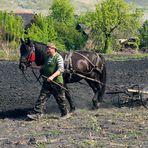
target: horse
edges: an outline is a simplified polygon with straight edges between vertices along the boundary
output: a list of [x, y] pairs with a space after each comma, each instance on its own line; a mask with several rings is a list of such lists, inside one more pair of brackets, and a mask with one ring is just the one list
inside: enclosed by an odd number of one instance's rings
[[[66, 88], [65, 95], [68, 101], [70, 107], [70, 111], [74, 111], [75, 110], [75, 106], [71, 95], [67, 86], [68, 83], [72, 83], [79, 82], [83, 79], [85, 80], [92, 89], [94, 93], [94, 95], [92, 99], [93, 107], [94, 109], [98, 109], [103, 99], [104, 91], [105, 93], [106, 75], [106, 66], [105, 59], [102, 55], [97, 53], [98, 52], [83, 50], [75, 50], [77, 51], [62, 52], [60, 53], [62, 56], [64, 60], [64, 69], [65, 69], [63, 74], [64, 82], [64, 88]], [[35, 61], [36, 65], [44, 65], [47, 46], [43, 43], [28, 39], [26, 40], [21, 39], [20, 52], [19, 68], [24, 72], [25, 68], [29, 67], [31, 62], [28, 58], [32, 56], [33, 50], [35, 53]]]

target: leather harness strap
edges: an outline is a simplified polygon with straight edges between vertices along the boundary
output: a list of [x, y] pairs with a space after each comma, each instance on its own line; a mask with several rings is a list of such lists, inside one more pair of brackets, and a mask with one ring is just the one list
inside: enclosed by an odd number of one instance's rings
[[79, 55], [88, 61], [93, 67], [93, 69], [91, 71], [94, 69], [100, 72], [101, 74], [102, 71], [99, 67], [98, 69], [98, 65], [100, 58], [99, 60], [99, 56], [97, 52], [96, 54], [97, 58], [95, 65], [94, 63], [90, 61], [90, 59], [82, 54], [75, 51], [72, 51], [75, 53]]
[[102, 69], [98, 68], [98, 64], [100, 60], [99, 58], [99, 54], [97, 52], [96, 55], [97, 59], [96, 57], [96, 62], [95, 64], [90, 61], [90, 59], [87, 59], [89, 58], [85, 56], [80, 53], [79, 53], [75, 51], [71, 51], [70, 54], [67, 54], [64, 59], [65, 63], [66, 63], [65, 72], [70, 74], [70, 78], [72, 74], [76, 75], [82, 78], [96, 82], [102, 85], [106, 85], [105, 84], [97, 80], [90, 77], [88, 77], [82, 74], [82, 72], [76, 71], [73, 69], [72, 61], [72, 57], [74, 53], [81, 56], [82, 57], [88, 61], [93, 67], [90, 71], [90, 72], [84, 74], [91, 74], [91, 73], [94, 69], [100, 72], [101, 74], [102, 72], [103, 63], [101, 68]]
[[71, 50], [70, 54], [66, 54], [65, 59], [64, 57], [64, 62], [65, 60], [66, 65], [65, 69], [68, 70], [72, 71], [73, 70], [72, 67], [73, 69], [72, 62], [72, 58], [73, 52]]

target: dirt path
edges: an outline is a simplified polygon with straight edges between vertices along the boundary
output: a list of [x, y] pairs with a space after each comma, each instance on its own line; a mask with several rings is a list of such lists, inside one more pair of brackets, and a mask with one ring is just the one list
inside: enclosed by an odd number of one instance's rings
[[[39, 93], [40, 87], [38, 83], [27, 83], [18, 69], [18, 63], [13, 62], [1, 61], [0, 64], [0, 102], [0, 148], [10, 148], [12, 147], [17, 148], [21, 147], [26, 148], [31, 147], [45, 148], [43, 147], [54, 148], [92, 148], [97, 147], [112, 148], [123, 148], [127, 147], [140, 148], [140, 147], [144, 148], [148, 147], [148, 110], [141, 106], [130, 108], [126, 107], [120, 108], [117, 107], [117, 97], [114, 95], [109, 95], [105, 94], [101, 108], [95, 111], [91, 111], [92, 104], [91, 99], [93, 94], [91, 89], [87, 85], [73, 84], [69, 85], [77, 108], [76, 113], [71, 116], [71, 118], [64, 120], [59, 119], [59, 114], [57, 106], [54, 99], [50, 98], [47, 104], [47, 117], [38, 121], [26, 121], [26, 115], [27, 111], [34, 106], [34, 103]], [[106, 91], [114, 90], [119, 88], [128, 87], [133, 84], [140, 84], [142, 86], [148, 85], [148, 59], [141, 60], [135, 60], [112, 62], [107, 62], [107, 84]], [[30, 71], [28, 71], [29, 80], [34, 80]]]

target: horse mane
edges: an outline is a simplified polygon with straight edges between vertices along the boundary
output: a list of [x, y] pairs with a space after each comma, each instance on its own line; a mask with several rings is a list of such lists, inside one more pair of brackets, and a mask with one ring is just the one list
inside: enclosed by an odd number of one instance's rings
[[39, 44], [45, 46], [47, 45], [45, 44], [44, 43], [33, 40], [29, 40], [35, 44]]

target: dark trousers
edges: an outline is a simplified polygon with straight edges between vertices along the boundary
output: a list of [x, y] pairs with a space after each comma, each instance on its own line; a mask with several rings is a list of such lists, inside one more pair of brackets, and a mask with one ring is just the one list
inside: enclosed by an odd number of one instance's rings
[[[65, 98], [65, 90], [64, 90], [59, 86], [55, 85], [57, 84], [52, 84], [52, 81], [51, 83], [47, 82], [43, 82], [42, 88], [41, 89], [40, 94], [36, 102], [34, 110], [39, 113], [44, 113], [45, 109], [45, 105], [47, 101], [47, 100], [51, 95], [52, 94], [56, 100], [57, 103], [59, 107], [61, 113], [61, 117], [62, 116], [67, 114], [67, 102]], [[61, 83], [60, 85], [62, 85]]]

